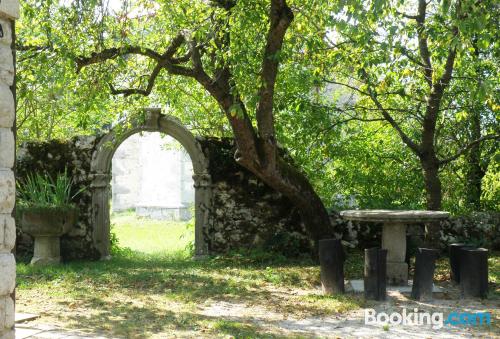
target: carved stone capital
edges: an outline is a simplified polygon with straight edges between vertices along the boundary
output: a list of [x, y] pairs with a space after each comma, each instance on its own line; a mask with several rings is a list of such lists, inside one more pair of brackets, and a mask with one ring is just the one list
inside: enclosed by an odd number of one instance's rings
[[161, 113], [161, 109], [159, 108], [144, 108], [145, 116], [145, 118], [144, 125], [150, 128], [157, 129], [159, 129], [159, 122], [162, 115]]
[[93, 174], [93, 177], [92, 182], [90, 187], [93, 188], [104, 188], [109, 186], [111, 181], [112, 177], [110, 174], [96, 173], [97, 174]]

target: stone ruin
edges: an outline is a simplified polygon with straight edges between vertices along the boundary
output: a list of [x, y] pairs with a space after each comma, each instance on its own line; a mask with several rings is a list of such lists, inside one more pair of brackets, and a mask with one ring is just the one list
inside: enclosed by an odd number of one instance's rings
[[[99, 259], [110, 255], [109, 248], [110, 241], [109, 208], [111, 173], [111, 162], [114, 152], [123, 141], [131, 135], [145, 130], [163, 132], [173, 136], [185, 147], [193, 163], [195, 194], [195, 254], [199, 256], [222, 253], [241, 248], [261, 247], [271, 249], [291, 247], [299, 254], [310, 250], [310, 244], [298, 214], [287, 199], [270, 188], [235, 162], [233, 156], [235, 147], [232, 140], [192, 136], [176, 119], [162, 115], [155, 111], [149, 111], [145, 122], [132, 124], [132, 128], [119, 134], [112, 131], [102, 136], [81, 136], [66, 140], [53, 140], [45, 142], [27, 142], [18, 149], [17, 174], [20, 179], [32, 172], [45, 172], [53, 175], [66, 171], [73, 178], [76, 190], [85, 189], [75, 198], [80, 212], [76, 227], [68, 234], [61, 238], [61, 252], [64, 260], [81, 259]], [[31, 237], [18, 229], [17, 255], [30, 257], [33, 245]]]
[[[237, 164], [234, 159], [235, 146], [232, 139], [221, 139], [206, 137], [195, 137], [174, 118], [160, 114], [159, 110], [147, 110], [144, 120], [133, 121], [128, 129], [117, 132], [117, 128], [102, 136], [79, 136], [65, 141], [57, 140], [25, 143], [18, 151], [17, 176], [21, 178], [32, 172], [46, 172], [53, 175], [63, 172], [66, 168], [76, 184], [75, 190], [85, 189], [76, 199], [80, 212], [77, 226], [60, 240], [63, 260], [107, 258], [110, 254], [110, 206], [111, 161], [114, 153], [121, 143], [133, 134], [143, 131], [157, 131], [171, 135], [183, 145], [193, 162], [195, 197], [195, 255], [219, 254], [242, 248], [261, 248], [280, 252], [291, 256], [311, 253], [312, 246], [298, 213], [289, 200], [270, 188], [251, 173]], [[481, 237], [489, 248], [498, 248], [499, 213], [479, 213], [465, 217], [458, 217], [442, 222], [442, 244]], [[380, 244], [381, 224], [344, 220], [337, 212], [331, 211], [332, 229], [336, 237], [343, 240], [345, 246], [363, 248]], [[19, 256], [31, 256], [32, 239], [18, 229], [17, 252]], [[408, 243], [410, 248], [418, 246], [423, 234], [421, 226], [413, 226], [410, 230], [413, 240]]]

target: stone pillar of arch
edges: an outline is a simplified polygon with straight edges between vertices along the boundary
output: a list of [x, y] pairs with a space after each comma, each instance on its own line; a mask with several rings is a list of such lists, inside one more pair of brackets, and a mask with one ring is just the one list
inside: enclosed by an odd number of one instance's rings
[[14, 219], [12, 215], [15, 205], [15, 179], [14, 175], [15, 151], [15, 116], [16, 112], [15, 97], [15, 54], [14, 50], [15, 32], [15, 21], [19, 16], [19, 2], [15, 0], [2, 0], [0, 4], [0, 339], [14, 339], [15, 286], [16, 270], [15, 258], [12, 252], [15, 246], [16, 231]]
[[112, 159], [115, 152], [122, 142], [135, 133], [144, 132], [159, 132], [170, 136], [178, 141], [185, 149], [189, 155], [193, 164], [195, 195], [195, 256], [200, 257], [208, 254], [208, 249], [204, 235], [204, 230], [207, 226], [209, 211], [211, 205], [212, 193], [211, 177], [209, 171], [209, 162], [202, 150], [201, 146], [192, 133], [174, 117], [161, 114], [161, 109], [144, 109], [144, 117], [126, 121], [116, 126], [106, 135], [100, 141], [93, 156], [91, 167], [93, 178], [91, 186], [92, 196], [93, 237], [94, 245], [103, 260], [110, 258], [110, 212], [109, 207]]

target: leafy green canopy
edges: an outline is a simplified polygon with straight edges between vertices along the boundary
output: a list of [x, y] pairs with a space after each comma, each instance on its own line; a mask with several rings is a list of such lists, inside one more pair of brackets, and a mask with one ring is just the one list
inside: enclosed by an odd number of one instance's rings
[[[427, 1], [425, 18], [418, 17], [420, 1], [335, 1], [330, 1], [328, 31], [324, 53], [307, 53], [319, 86], [339, 86], [345, 89], [346, 95], [338, 97], [338, 90], [320, 104], [327, 110], [332, 108], [331, 101], [335, 103], [329, 123], [323, 130], [326, 135], [321, 141], [323, 155], [319, 159], [335, 159], [337, 165], [326, 166], [324, 170], [345, 168], [343, 179], [349, 182], [340, 190], [360, 195], [362, 206], [412, 206], [422, 203], [423, 187], [419, 164], [410, 143], [421, 144], [425, 141], [424, 126], [429, 123], [427, 112], [434, 88], [438, 89], [449, 66], [451, 51], [455, 51], [452, 76], [439, 104], [434, 134], [430, 142], [442, 164], [440, 176], [443, 183], [444, 208], [456, 212], [470, 208], [465, 201], [469, 189], [465, 180], [468, 165], [462, 155], [468, 156], [471, 148], [465, 147], [479, 138], [492, 138], [480, 145], [479, 165], [489, 179], [495, 176], [496, 166], [488, 167], [498, 143], [499, 127], [498, 123], [500, 106], [499, 87], [500, 44], [498, 31], [500, 8], [495, 1]], [[484, 207], [498, 209], [500, 191], [491, 182], [483, 187]], [[367, 139], [358, 144], [359, 133]], [[477, 124], [478, 133], [473, 134], [473, 124]], [[394, 120], [396, 127], [392, 126], [387, 115]], [[326, 188], [335, 192], [333, 183]], [[345, 144], [339, 148], [339, 140], [345, 140]], [[406, 136], [411, 142], [403, 141]]]
[[[414, 15], [417, 3], [413, 1], [341, 1], [295, 0], [289, 2], [296, 16], [286, 36], [284, 49], [276, 57], [282, 61], [275, 102], [278, 139], [306, 172], [327, 205], [336, 204], [338, 194], [355, 195], [361, 207], [421, 207], [423, 202], [423, 185], [418, 161], [387, 122], [382, 120], [372, 100], [362, 93], [370, 87], [383, 105], [389, 109], [406, 134], [415, 140], [419, 140], [427, 83], [415, 62], [418, 30], [414, 21], [402, 14]], [[30, 1], [23, 1], [23, 16], [18, 27], [18, 89], [19, 111], [18, 126], [20, 140], [49, 138], [91, 133], [144, 106], [160, 106], [202, 135], [231, 136], [226, 119], [215, 101], [193, 79], [161, 73], [151, 89], [148, 81], [154, 66], [150, 59], [140, 56], [125, 56], [76, 71], [75, 58], [112, 47], [137, 46], [163, 52], [180, 31], [192, 31], [200, 41], [207, 41], [205, 60], [230, 61], [235, 79], [234, 90], [238, 91], [247, 107], [255, 109], [259, 84], [254, 81], [260, 70], [267, 26], [269, 1], [239, 0], [229, 20], [223, 8], [212, 6], [210, 1], [123, 1], [120, 9], [110, 8], [107, 1]], [[480, 2], [462, 1], [467, 17], [458, 19], [453, 14], [457, 1], [431, 1], [426, 32], [437, 77], [443, 72], [444, 61], [450, 45], [456, 46], [458, 51], [454, 76], [444, 98], [437, 127], [440, 132], [435, 141], [441, 157], [448, 157], [470, 140], [467, 130], [473, 106], [480, 114], [484, 134], [498, 128], [498, 24], [498, 6], [492, 1]], [[443, 170], [445, 197], [449, 208], [459, 204], [466, 189], [461, 178], [464, 170], [463, 159]], [[214, 42], [214, 22], [230, 29], [231, 47], [225, 50]], [[152, 92], [147, 96], [114, 96], [109, 93], [125, 88], [136, 88]], [[487, 163], [495, 146], [485, 145], [483, 159]], [[454, 38], [449, 28], [458, 22], [460, 34]], [[326, 82], [343, 83], [355, 88], [332, 86]], [[486, 177], [495, 182], [497, 175], [489, 173]], [[489, 192], [490, 199], [499, 193]], [[252, 120], [255, 112], [249, 111]]]

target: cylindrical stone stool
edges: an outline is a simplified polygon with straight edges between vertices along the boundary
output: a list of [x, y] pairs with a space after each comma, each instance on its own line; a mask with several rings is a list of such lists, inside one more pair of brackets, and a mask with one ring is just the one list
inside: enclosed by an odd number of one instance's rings
[[465, 244], [461, 243], [454, 243], [449, 245], [449, 255], [450, 269], [451, 280], [456, 283], [460, 283], [460, 264], [461, 260], [460, 258], [461, 254], [461, 250], [465, 248], [474, 248], [473, 246], [469, 246]]
[[487, 298], [488, 290], [488, 250], [483, 248], [462, 248], [460, 258], [460, 282], [461, 296], [464, 298], [472, 297]]
[[432, 300], [433, 284], [433, 279], [435, 268], [435, 262], [439, 255], [439, 250], [435, 249], [418, 248], [416, 255], [415, 271], [411, 295], [412, 299], [423, 301], [428, 301]]
[[324, 239], [319, 241], [319, 256], [321, 272], [321, 280], [323, 293], [332, 295], [344, 293], [344, 268], [345, 254], [340, 240], [332, 239]]
[[366, 299], [382, 301], [386, 299], [386, 271], [387, 249], [371, 248], [365, 250], [364, 277], [364, 295]]

